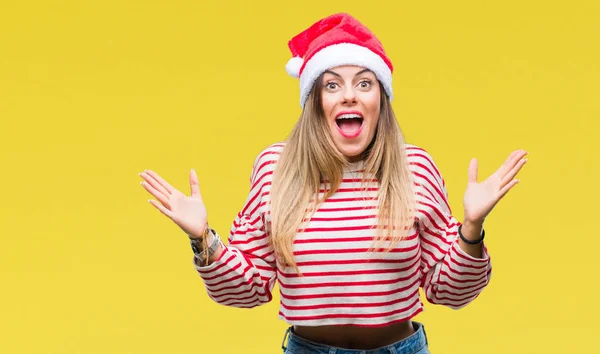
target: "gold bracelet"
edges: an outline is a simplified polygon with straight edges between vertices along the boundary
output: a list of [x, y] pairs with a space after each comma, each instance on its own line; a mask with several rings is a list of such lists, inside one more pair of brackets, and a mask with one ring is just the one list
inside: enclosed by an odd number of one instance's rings
[[205, 260], [205, 266], [207, 266], [209, 261], [209, 250], [207, 241], [208, 235], [208, 226], [205, 230], [205, 234], [204, 232], [202, 243], [203, 249], [202, 254], [203, 252], [203, 257]]

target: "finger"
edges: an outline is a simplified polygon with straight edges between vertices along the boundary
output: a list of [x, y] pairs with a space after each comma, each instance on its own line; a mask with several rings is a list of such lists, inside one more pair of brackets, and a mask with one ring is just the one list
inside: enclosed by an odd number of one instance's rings
[[161, 193], [167, 198], [170, 196], [170, 193], [155, 179], [146, 172], [141, 172], [143, 173], [138, 174], [156, 190]]
[[497, 171], [502, 179], [503, 179], [506, 174], [513, 169], [513, 167], [528, 153], [524, 150], [515, 150], [509, 157], [501, 167]]
[[165, 190], [169, 193], [173, 193], [175, 190], [175, 188], [173, 187], [166, 181], [155, 172], [151, 170], [146, 170], [145, 172], [147, 173], [155, 179], [161, 186], [165, 188]]
[[475, 183], [477, 182], [478, 174], [478, 163], [476, 158], [473, 158], [470, 163], [469, 165], [468, 172], [468, 182], [471, 183]]
[[149, 193], [157, 199], [164, 205], [168, 205], [168, 198], [158, 191], [147, 182], [143, 181], [142, 180], [141, 184]]
[[501, 181], [501, 185], [503, 186], [513, 180], [514, 178], [524, 165], [527, 161], [527, 159], [523, 158], [522, 158], [508, 173], [505, 177], [503, 177]]
[[148, 202], [157, 208], [160, 212], [172, 220], [173, 216], [172, 212], [159, 203], [155, 200], [150, 199]]
[[193, 167], [190, 171], [190, 177], [189, 175], [190, 182], [191, 196], [201, 198], [199, 185], [199, 181], [196, 173]]
[[499, 195], [498, 200], [504, 197], [512, 187], [519, 183], [519, 181], [518, 179], [514, 179], [511, 181], [506, 185], [499, 191]]
[[518, 150], [514, 150], [508, 157], [505, 161], [504, 164], [509, 163], [514, 156], [521, 151], [523, 150], [520, 149]]

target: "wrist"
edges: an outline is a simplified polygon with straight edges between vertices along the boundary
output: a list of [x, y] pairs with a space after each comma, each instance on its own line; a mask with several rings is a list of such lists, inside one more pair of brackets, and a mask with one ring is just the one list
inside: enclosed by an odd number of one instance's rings
[[475, 221], [465, 220], [461, 226], [461, 235], [466, 239], [470, 241], [477, 241], [482, 239], [483, 225], [483, 221]]
[[207, 266], [213, 259], [221, 243], [220, 238], [216, 232], [208, 226], [203, 236], [199, 238], [190, 238], [190, 243], [196, 260], [196, 264], [200, 266]]
[[210, 228], [207, 221], [205, 223], [203, 230], [202, 228], [200, 233], [196, 234], [187, 233], [188, 238], [191, 240], [200, 240], [206, 237], [210, 234]]

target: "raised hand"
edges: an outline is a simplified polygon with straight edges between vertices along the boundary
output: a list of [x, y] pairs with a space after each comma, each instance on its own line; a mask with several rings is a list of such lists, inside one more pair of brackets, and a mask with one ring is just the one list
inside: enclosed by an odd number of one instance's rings
[[481, 225], [486, 217], [498, 202], [514, 186], [520, 181], [514, 178], [527, 161], [524, 157], [528, 154], [523, 150], [515, 150], [507, 159], [499, 169], [490, 176], [484, 182], [477, 182], [478, 164], [475, 158], [471, 160], [468, 173], [468, 183], [464, 197], [464, 210], [465, 222], [469, 222], [477, 225]]
[[202, 236], [207, 226], [207, 212], [200, 193], [198, 178], [195, 171], [192, 169], [189, 176], [191, 195], [187, 196], [172, 186], [155, 172], [150, 170], [146, 170], [139, 174], [144, 180], [141, 184], [156, 200], [149, 199], [149, 202], [165, 215], [178, 225], [182, 230], [192, 237], [197, 238]]

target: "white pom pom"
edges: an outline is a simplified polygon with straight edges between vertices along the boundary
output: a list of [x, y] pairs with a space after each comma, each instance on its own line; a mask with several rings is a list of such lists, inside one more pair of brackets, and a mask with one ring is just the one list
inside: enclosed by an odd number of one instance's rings
[[297, 78], [299, 77], [299, 71], [303, 64], [303, 59], [300, 57], [293, 57], [287, 62], [286, 67], [286, 72], [291, 76]]

